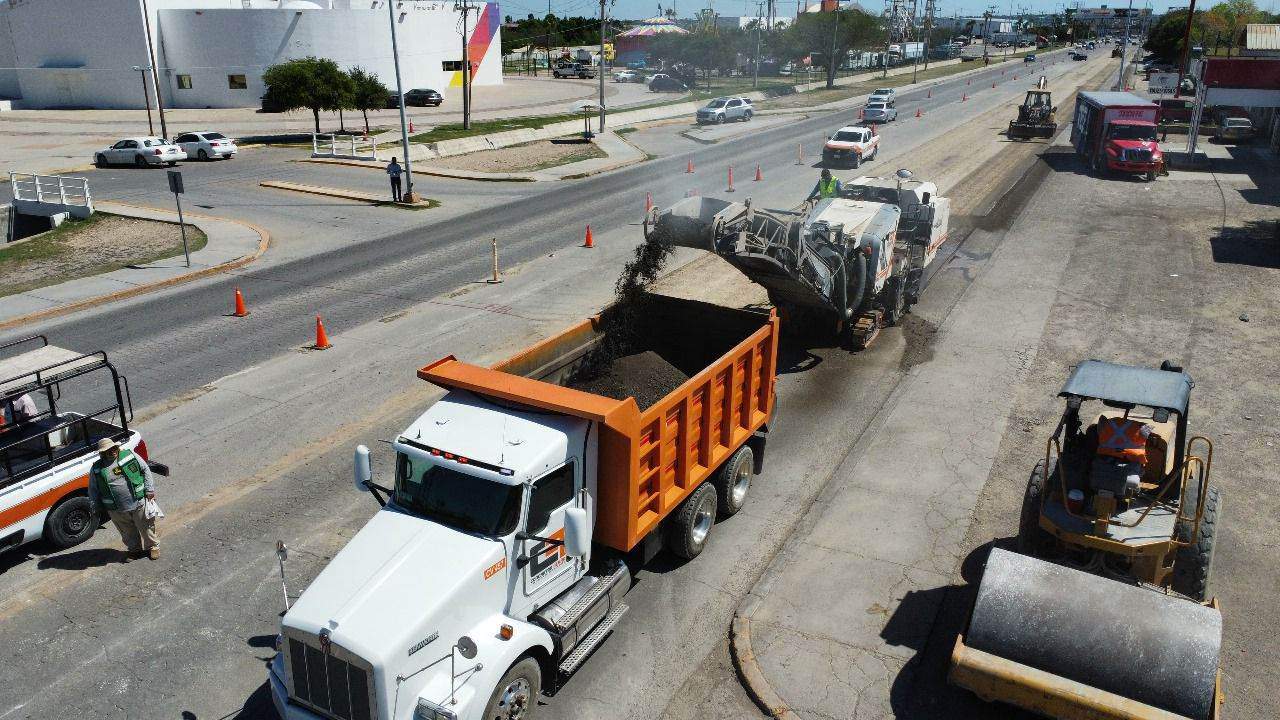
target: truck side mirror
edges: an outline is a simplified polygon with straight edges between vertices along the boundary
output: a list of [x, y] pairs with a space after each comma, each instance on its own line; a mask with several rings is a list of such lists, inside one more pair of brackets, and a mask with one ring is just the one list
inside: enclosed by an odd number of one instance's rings
[[367, 492], [371, 491], [369, 484], [372, 480], [372, 475], [370, 459], [370, 452], [367, 446], [362, 444], [357, 446], [354, 453], [353, 472], [353, 479], [355, 487], [358, 491]]
[[573, 507], [565, 510], [564, 523], [564, 540], [565, 550], [568, 555], [575, 557], [583, 557], [587, 555], [591, 541], [591, 529], [587, 512], [584, 508]]

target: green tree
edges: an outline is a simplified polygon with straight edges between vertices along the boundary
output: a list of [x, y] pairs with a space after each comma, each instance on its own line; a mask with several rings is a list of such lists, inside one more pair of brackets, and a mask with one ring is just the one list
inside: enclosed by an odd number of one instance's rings
[[316, 133], [320, 132], [319, 114], [321, 110], [336, 111], [354, 107], [352, 102], [353, 86], [351, 78], [339, 68], [333, 60], [310, 56], [269, 66], [262, 76], [269, 96], [285, 110], [290, 110], [306, 108], [312, 111]]
[[825, 61], [828, 88], [834, 87], [836, 70], [850, 50], [883, 48], [884, 29], [879, 19], [857, 9], [803, 14], [785, 30], [786, 55], [792, 60], [798, 60], [806, 56], [814, 57], [820, 55]]
[[390, 92], [376, 75], [356, 65], [348, 73], [352, 86], [351, 98], [353, 108], [361, 111], [363, 116], [366, 136], [369, 132], [368, 110], [382, 108], [386, 105]]
[[1221, 32], [1228, 38], [1228, 42], [1232, 45], [1243, 44], [1243, 33], [1247, 24], [1261, 21], [1263, 15], [1253, 0], [1227, 0], [1212, 6], [1208, 12], [1209, 16], [1205, 19], [1207, 23], [1212, 23], [1216, 19], [1221, 26]]

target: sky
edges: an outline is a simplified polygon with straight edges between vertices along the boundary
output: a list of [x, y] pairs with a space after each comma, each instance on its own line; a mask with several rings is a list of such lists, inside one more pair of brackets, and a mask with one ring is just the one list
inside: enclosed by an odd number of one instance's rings
[[[709, 4], [720, 15], [756, 15], [759, 0], [611, 0], [610, 15], [625, 19], [641, 19], [659, 15], [659, 3], [665, 11], [672, 3], [680, 17], [689, 17]], [[937, 14], [979, 15], [988, 5], [996, 4], [998, 13], [1003, 15], [1016, 14], [1022, 9], [1029, 13], [1060, 12], [1065, 5], [1076, 6], [1074, 0], [1065, 4], [1062, 0], [970, 0], [937, 0]], [[550, 0], [551, 12], [559, 16], [596, 16], [599, 12], [599, 0]], [[531, 12], [540, 17], [547, 13], [548, 0], [498, 0], [504, 15], [520, 18]], [[1134, 7], [1149, 6], [1158, 14], [1170, 7], [1185, 7], [1188, 3], [1184, 0], [1134, 0]], [[1128, 5], [1127, 0], [1103, 0], [1094, 2], [1082, 1], [1080, 7], [1119, 7]], [[796, 0], [776, 0], [779, 14], [793, 15], [796, 10]], [[859, 0], [866, 9], [878, 12], [883, 9], [884, 0]], [[1278, 0], [1256, 0], [1260, 8], [1274, 10]], [[919, 7], [923, 8], [924, 0], [917, 0]]]

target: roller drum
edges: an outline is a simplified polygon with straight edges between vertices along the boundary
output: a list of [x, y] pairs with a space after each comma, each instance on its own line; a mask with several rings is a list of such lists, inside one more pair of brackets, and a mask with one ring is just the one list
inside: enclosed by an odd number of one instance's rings
[[996, 548], [991, 550], [964, 643], [972, 648], [1197, 720], [1211, 719], [1222, 636], [1222, 616], [1215, 608]]

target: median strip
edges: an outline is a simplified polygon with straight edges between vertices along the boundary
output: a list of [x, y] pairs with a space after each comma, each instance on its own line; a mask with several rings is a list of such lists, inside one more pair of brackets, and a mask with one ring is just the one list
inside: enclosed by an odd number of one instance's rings
[[427, 198], [414, 203], [395, 203], [389, 200], [386, 193], [378, 193], [342, 188], [337, 188], [281, 181], [268, 180], [260, 182], [260, 186], [265, 187], [358, 201], [378, 205], [394, 205], [400, 207], [419, 209], [433, 208], [439, 205], [439, 201]]

